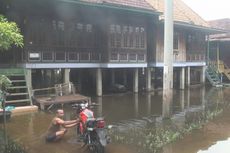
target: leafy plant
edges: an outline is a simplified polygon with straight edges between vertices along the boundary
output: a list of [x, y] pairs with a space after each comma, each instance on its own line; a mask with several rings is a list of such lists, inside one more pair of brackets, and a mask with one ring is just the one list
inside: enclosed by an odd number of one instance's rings
[[0, 75], [0, 90], [5, 91], [6, 89], [12, 85], [12, 83], [8, 77], [4, 75]]
[[20, 30], [15, 22], [9, 22], [4, 16], [0, 15], [0, 51], [4, 51], [10, 49], [11, 46], [14, 45], [18, 47], [23, 47], [23, 37], [20, 33]]
[[4, 141], [6, 141], [2, 138], [4, 138], [4, 132], [1, 128], [0, 130], [0, 153], [26, 153], [26, 152], [25, 148], [20, 145], [11, 139], [7, 138], [8, 140], [7, 146]]

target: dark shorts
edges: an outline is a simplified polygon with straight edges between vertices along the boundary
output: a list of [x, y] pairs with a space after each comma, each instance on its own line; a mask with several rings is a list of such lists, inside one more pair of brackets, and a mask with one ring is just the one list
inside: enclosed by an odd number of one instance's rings
[[54, 134], [52, 135], [50, 135], [46, 136], [46, 141], [49, 142], [54, 142], [56, 139], [56, 135]]

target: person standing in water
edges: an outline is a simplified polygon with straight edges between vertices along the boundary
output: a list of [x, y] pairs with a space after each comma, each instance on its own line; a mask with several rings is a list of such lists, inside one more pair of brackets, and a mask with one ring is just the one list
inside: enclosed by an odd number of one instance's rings
[[64, 110], [60, 109], [59, 108], [56, 112], [56, 116], [53, 119], [48, 129], [46, 137], [46, 141], [49, 142], [54, 142], [59, 140], [64, 136], [67, 131], [66, 127], [67, 128], [70, 128], [76, 126], [79, 122], [79, 120], [77, 119], [75, 120], [65, 121], [62, 119], [64, 115]]

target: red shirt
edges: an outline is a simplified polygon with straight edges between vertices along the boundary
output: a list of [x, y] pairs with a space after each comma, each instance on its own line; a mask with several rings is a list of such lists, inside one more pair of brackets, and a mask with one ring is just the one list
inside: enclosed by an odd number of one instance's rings
[[94, 119], [94, 113], [92, 111], [88, 109], [84, 109], [81, 113], [80, 111], [80, 116], [81, 118], [83, 123], [84, 123], [89, 119]]

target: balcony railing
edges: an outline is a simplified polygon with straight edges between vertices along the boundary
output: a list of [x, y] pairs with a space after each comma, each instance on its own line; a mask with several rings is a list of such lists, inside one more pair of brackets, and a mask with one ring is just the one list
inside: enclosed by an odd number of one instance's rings
[[65, 52], [55, 51], [46, 51], [42, 52], [28, 52], [28, 62], [101, 62], [101, 53], [95, 52], [71, 52], [63, 51]]
[[140, 63], [141, 62], [146, 62], [146, 54], [144, 53], [121, 53], [113, 52], [112, 54], [111, 52], [110, 62], [129, 62], [129, 63], [133, 62], [137, 63], [136, 62]]
[[206, 58], [204, 54], [187, 54], [186, 59], [187, 62], [200, 62], [203, 61], [201, 62], [206, 61]]

